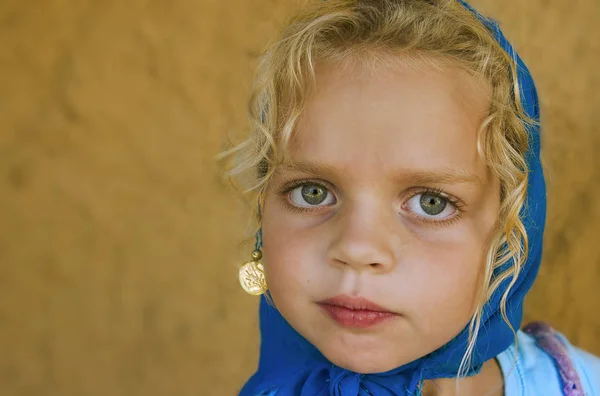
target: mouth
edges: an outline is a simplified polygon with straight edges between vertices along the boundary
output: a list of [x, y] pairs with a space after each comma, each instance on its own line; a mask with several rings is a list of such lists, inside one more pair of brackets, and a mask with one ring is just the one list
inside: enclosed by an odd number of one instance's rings
[[342, 295], [324, 300], [317, 303], [324, 312], [333, 320], [338, 324], [343, 327], [359, 329], [364, 329], [383, 324], [400, 316], [399, 314], [393, 312], [362, 297], [352, 297]]

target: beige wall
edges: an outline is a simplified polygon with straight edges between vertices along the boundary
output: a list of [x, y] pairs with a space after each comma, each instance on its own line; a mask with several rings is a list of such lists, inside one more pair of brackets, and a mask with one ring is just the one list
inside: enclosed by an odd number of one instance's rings
[[[250, 251], [239, 249], [248, 211], [219, 180], [212, 158], [222, 146], [224, 133], [244, 127], [247, 92], [257, 54], [300, 0], [203, 0], [141, 1], [10, 0], [0, 3], [0, 395], [15, 395], [232, 395], [253, 369], [257, 360], [256, 300], [238, 290], [236, 266]], [[480, 0], [472, 2], [503, 22], [505, 30], [530, 65], [541, 90], [545, 129], [544, 143], [549, 174], [549, 222], [544, 266], [527, 306], [527, 319], [541, 318], [549, 321], [580, 345], [600, 355], [600, 243], [596, 233], [600, 225], [600, 159], [600, 127], [595, 117], [600, 109], [600, 6], [597, 0]]]

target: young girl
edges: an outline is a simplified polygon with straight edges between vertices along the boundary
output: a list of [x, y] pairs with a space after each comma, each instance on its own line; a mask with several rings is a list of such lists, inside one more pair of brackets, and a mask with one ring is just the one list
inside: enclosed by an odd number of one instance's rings
[[545, 186], [540, 160], [539, 108], [536, 90], [529, 72], [496, 25], [459, 0], [340, 0], [315, 3], [294, 19], [264, 57], [259, 68], [251, 112], [255, 130], [248, 140], [228, 153], [237, 159], [230, 173], [256, 172], [251, 188], [258, 193], [259, 225], [252, 260], [240, 269], [240, 283], [250, 294], [263, 294], [260, 311], [262, 343], [258, 370], [241, 391], [241, 395], [311, 396], [450, 395], [472, 396], [493, 395], [600, 395], [600, 360], [570, 345], [566, 339], [541, 322], [520, 329], [523, 300], [540, 266], [546, 205]]

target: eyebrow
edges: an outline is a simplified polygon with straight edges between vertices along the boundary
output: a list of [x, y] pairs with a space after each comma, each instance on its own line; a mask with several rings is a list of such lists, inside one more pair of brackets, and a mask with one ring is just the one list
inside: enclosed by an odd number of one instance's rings
[[[479, 176], [462, 169], [452, 169], [447, 168], [438, 170], [405, 170], [396, 172], [391, 175], [391, 180], [405, 183], [428, 184], [460, 184], [462, 183], [479, 185], [483, 183]], [[332, 177], [340, 173], [344, 171], [336, 171], [335, 168], [328, 165], [306, 162], [290, 162], [281, 165], [282, 171], [295, 171], [317, 176], [328, 176]]]
[[438, 171], [414, 171], [402, 172], [393, 179], [398, 180], [407, 180], [415, 183], [432, 184], [460, 184], [462, 183], [479, 185], [483, 183], [479, 175], [473, 174], [461, 169], [443, 169]]

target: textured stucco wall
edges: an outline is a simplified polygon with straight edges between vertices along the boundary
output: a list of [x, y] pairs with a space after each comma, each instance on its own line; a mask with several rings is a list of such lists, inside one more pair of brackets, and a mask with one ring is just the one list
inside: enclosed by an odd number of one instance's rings
[[[238, 290], [236, 266], [249, 252], [238, 247], [247, 225], [248, 209], [219, 181], [212, 157], [221, 149], [225, 132], [243, 129], [248, 88], [258, 53], [301, 0], [128, 0], [53, 0], [21, 2], [12, 0], [0, 2], [0, 396], [56, 395], [232, 395], [256, 365], [258, 343], [256, 301]], [[545, 131], [544, 144], [549, 180], [549, 218], [544, 265], [527, 305], [527, 319], [547, 319], [578, 344], [600, 355], [600, 245], [597, 231], [600, 226], [600, 162], [600, 128], [595, 117], [600, 109], [600, 3], [596, 0], [473, 0], [473, 4], [502, 21], [505, 31], [531, 67], [541, 92]]]

